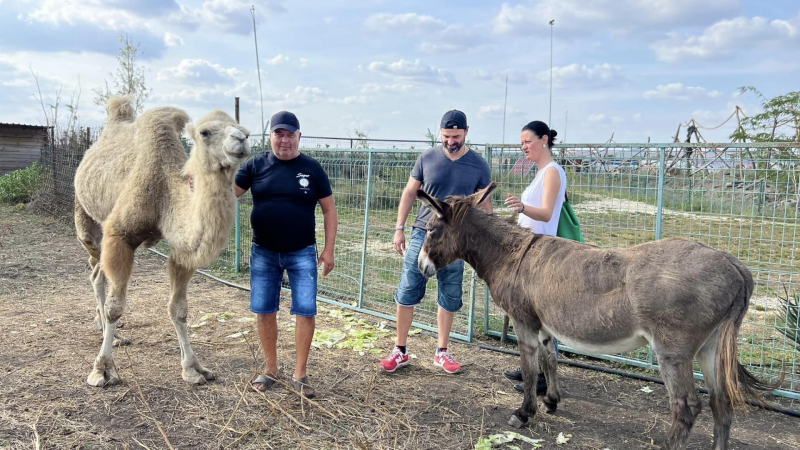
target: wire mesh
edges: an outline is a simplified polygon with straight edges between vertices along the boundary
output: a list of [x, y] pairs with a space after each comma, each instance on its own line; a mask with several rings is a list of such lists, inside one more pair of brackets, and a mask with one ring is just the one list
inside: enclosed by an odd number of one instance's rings
[[[622, 248], [666, 237], [684, 237], [733, 254], [751, 269], [757, 284], [740, 335], [740, 360], [753, 372], [767, 378], [776, 377], [783, 366], [788, 374], [781, 391], [795, 396], [800, 392], [800, 329], [783, 317], [792, 304], [785, 299], [800, 297], [800, 271], [797, 267], [799, 234], [797, 220], [800, 202], [800, 146], [789, 143], [749, 144], [607, 144], [557, 144], [553, 155], [567, 171], [567, 191], [587, 242], [607, 248]], [[327, 278], [320, 277], [319, 298], [393, 320], [395, 312], [394, 297], [402, 270], [403, 258], [395, 252], [391, 244], [400, 196], [418, 154], [431, 145], [425, 141], [384, 141], [367, 139], [302, 137], [301, 150], [321, 163], [330, 179], [339, 216], [335, 269]], [[91, 140], [49, 143], [43, 150], [41, 160], [49, 175], [36, 201], [40, 211], [59, 216], [72, 216], [74, 172]], [[491, 302], [485, 285], [475, 278], [472, 268], [466, 268], [463, 287], [464, 307], [455, 317], [452, 336], [471, 339], [473, 335], [500, 335], [504, 313]], [[509, 192], [518, 196], [534, 178], [537, 168], [525, 159], [518, 145], [472, 146], [486, 158], [492, 169], [492, 179], [500, 184], [493, 197], [496, 212], [504, 215], [502, 201]], [[229, 243], [211, 268], [224, 278], [226, 273], [239, 278], [248, 273], [252, 234], [250, 223], [252, 200], [249, 193], [240, 198], [237, 228], [231, 230]], [[416, 310], [416, 323], [430, 329], [436, 329], [436, 279], [430, 281], [422, 304]], [[657, 359], [648, 348], [622, 355], [602, 355], [608, 359], [643, 367], [657, 368]], [[325, 244], [321, 210], [317, 208], [317, 238], [320, 245]], [[265, 151], [258, 135], [250, 138], [255, 152]], [[413, 224], [418, 202], [407, 222]]]

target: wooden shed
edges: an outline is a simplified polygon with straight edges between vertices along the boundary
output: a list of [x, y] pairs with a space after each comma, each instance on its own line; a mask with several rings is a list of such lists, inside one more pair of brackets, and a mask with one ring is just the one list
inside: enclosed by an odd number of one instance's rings
[[39, 161], [42, 149], [47, 141], [48, 131], [48, 127], [44, 126], [17, 124], [0, 123], [0, 176], [18, 169], [25, 168], [35, 161]]

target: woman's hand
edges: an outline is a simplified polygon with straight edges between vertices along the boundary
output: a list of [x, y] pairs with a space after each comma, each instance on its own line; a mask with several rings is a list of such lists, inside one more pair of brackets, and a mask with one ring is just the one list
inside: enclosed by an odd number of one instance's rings
[[524, 209], [524, 204], [522, 203], [520, 198], [516, 197], [509, 193], [508, 196], [503, 203], [513, 211], [521, 214]]

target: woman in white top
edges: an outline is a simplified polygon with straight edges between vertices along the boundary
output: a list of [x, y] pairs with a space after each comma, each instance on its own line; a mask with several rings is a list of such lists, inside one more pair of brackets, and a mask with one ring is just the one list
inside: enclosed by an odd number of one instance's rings
[[[509, 194], [504, 204], [519, 214], [518, 224], [523, 227], [530, 228], [532, 232], [547, 235], [556, 235], [561, 210], [565, 197], [567, 180], [564, 169], [554, 161], [551, 154], [550, 147], [557, 133], [541, 121], [533, 121], [523, 127], [521, 135], [522, 149], [527, 160], [535, 162], [538, 169], [537, 175], [519, 198]], [[537, 380], [537, 393], [544, 395], [547, 388], [545, 378], [541, 372]], [[505, 371], [505, 376], [512, 380], [522, 381], [522, 375], [520, 370]], [[555, 352], [558, 357], [558, 345], [554, 338]], [[523, 391], [522, 385], [515, 385], [516, 390]]]
[[514, 211], [519, 213], [518, 224], [523, 227], [530, 228], [534, 233], [548, 235], [556, 235], [561, 208], [565, 198], [567, 180], [565, 170], [553, 160], [550, 150], [550, 146], [557, 133], [541, 121], [533, 121], [523, 127], [521, 135], [522, 149], [526, 159], [535, 162], [538, 168], [537, 174], [531, 183], [525, 190], [520, 198], [509, 194], [504, 203]]

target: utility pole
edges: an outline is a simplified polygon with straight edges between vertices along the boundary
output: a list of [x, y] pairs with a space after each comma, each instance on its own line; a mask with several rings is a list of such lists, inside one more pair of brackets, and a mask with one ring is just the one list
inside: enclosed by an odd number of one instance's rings
[[551, 47], [550, 70], [550, 104], [549, 111], [548, 126], [552, 127], [552, 97], [553, 75], [553, 28], [555, 21], [554, 19], [550, 19], [549, 23], [551, 30]]
[[508, 88], [507, 90], [508, 80], [508, 75], [506, 76], [505, 89], [504, 107], [503, 112], [503, 120], [502, 141], [503, 145], [505, 142], [506, 120], [506, 112], [507, 98], [507, 94]]

